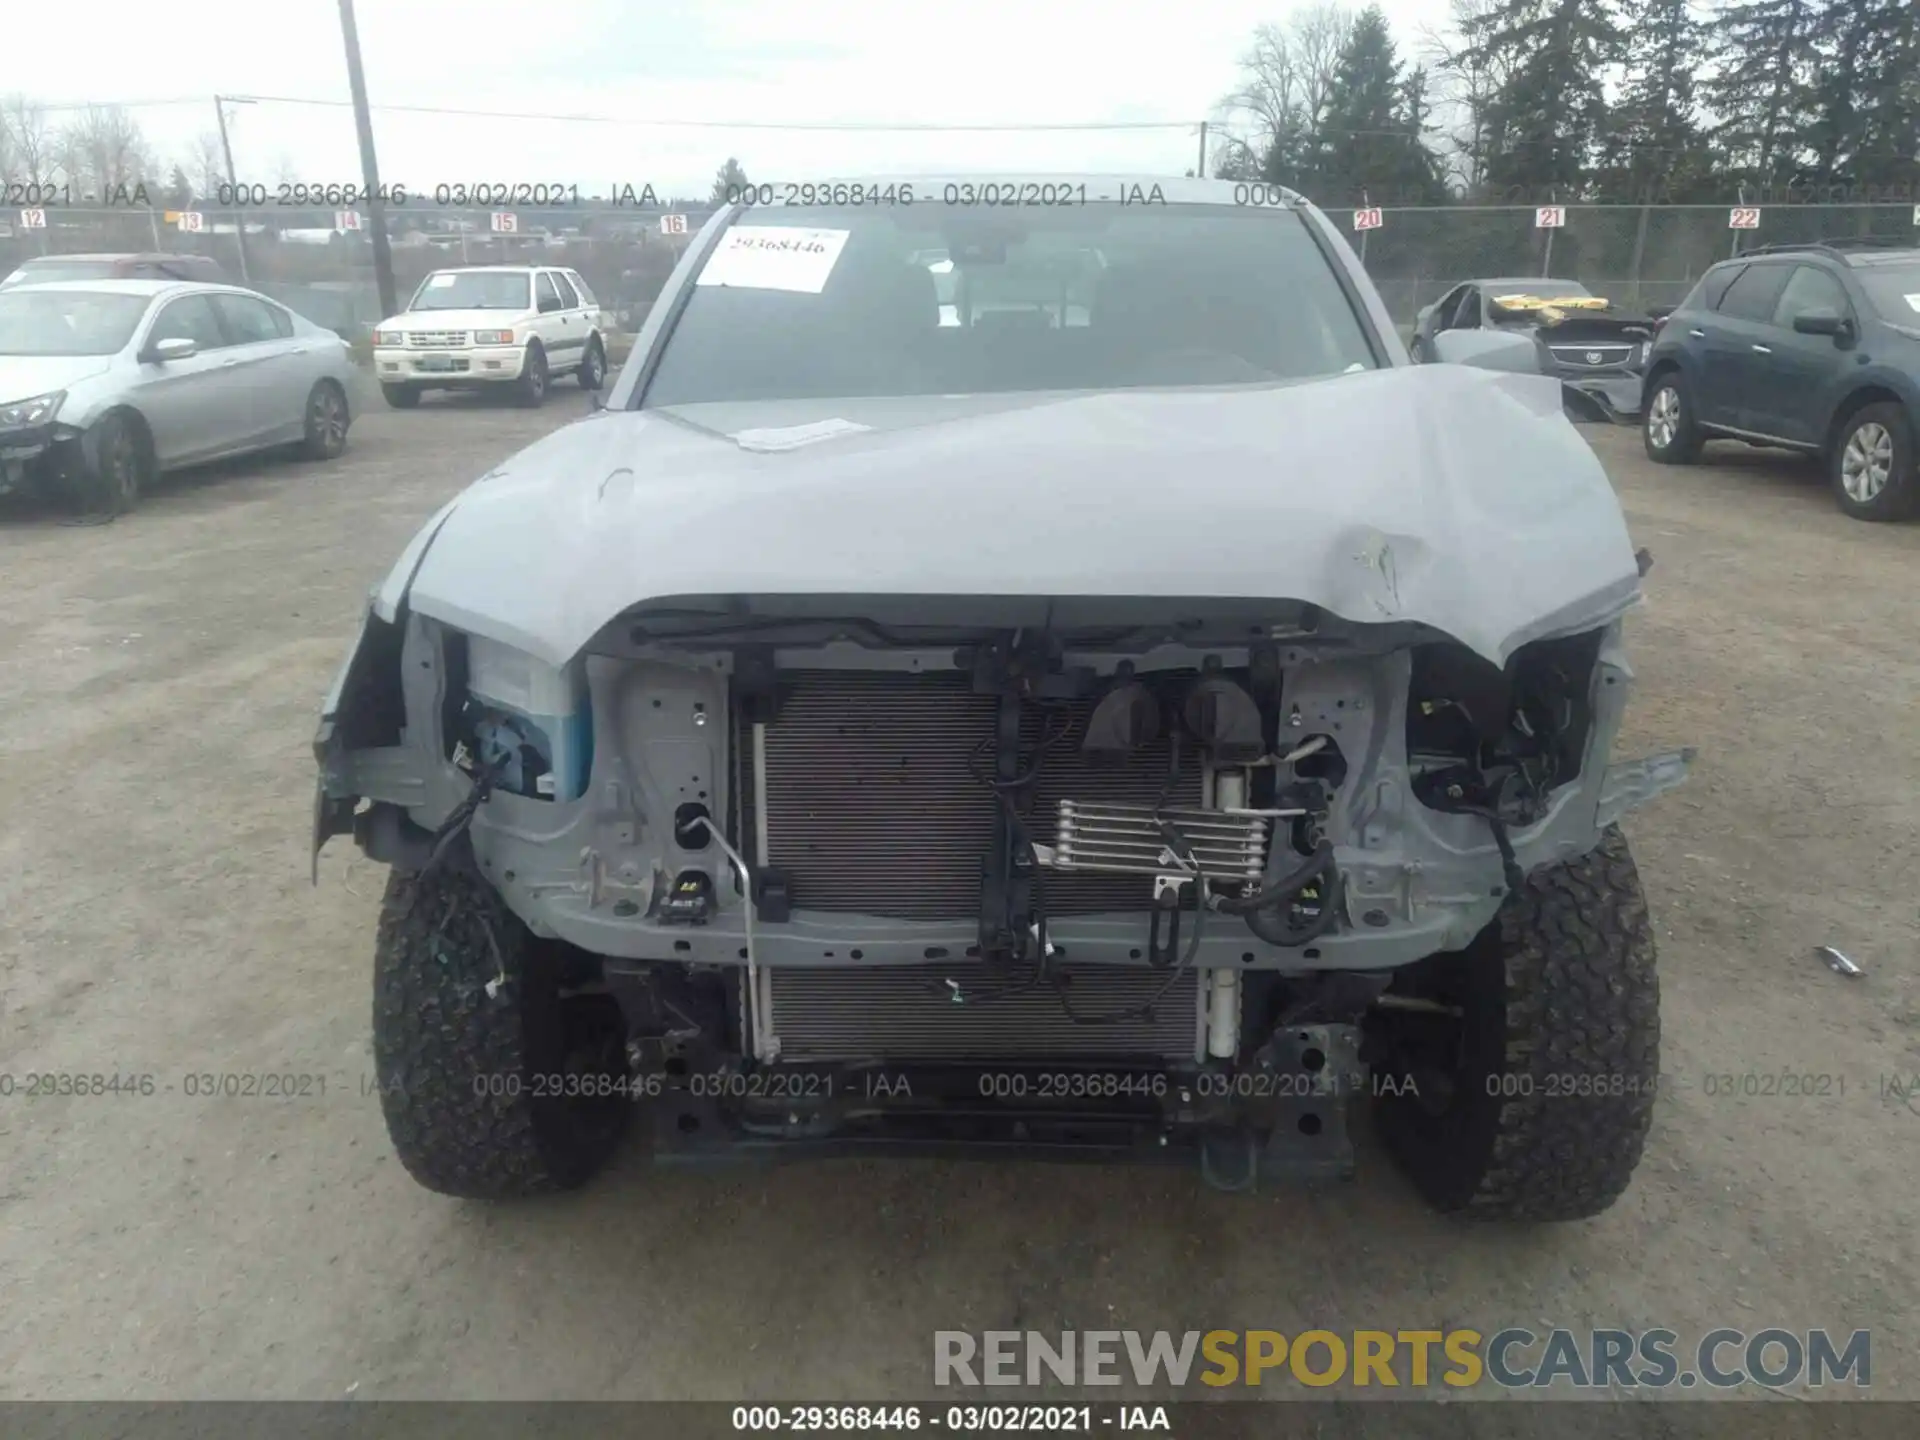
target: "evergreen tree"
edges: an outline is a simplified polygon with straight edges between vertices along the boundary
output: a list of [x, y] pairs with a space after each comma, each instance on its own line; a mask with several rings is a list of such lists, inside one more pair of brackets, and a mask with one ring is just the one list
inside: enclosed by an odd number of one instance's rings
[[1403, 198], [1403, 203], [1440, 204], [1448, 198], [1438, 157], [1429, 146], [1428, 139], [1434, 130], [1428, 71], [1417, 65], [1400, 82], [1393, 127], [1410, 137], [1399, 153], [1395, 175], [1395, 193]]
[[1814, 0], [1741, 0], [1718, 11], [1713, 28], [1717, 41], [1711, 56], [1718, 68], [1704, 88], [1707, 105], [1720, 120], [1713, 133], [1728, 167], [1759, 186], [1788, 184], [1799, 171], [1805, 151], [1802, 138], [1812, 127], [1816, 101], [1814, 83], [1817, 8]]
[[1333, 71], [1319, 153], [1314, 159], [1314, 192], [1327, 202], [1357, 200], [1364, 194], [1388, 192], [1404, 172], [1407, 148], [1418, 141], [1400, 130], [1401, 69], [1385, 17], [1376, 4], [1361, 13], [1352, 26]]
[[[1910, 195], [1920, 181], [1920, 12], [1913, 0], [1831, 0], [1819, 29], [1819, 47], [1827, 61], [1817, 87], [1818, 118], [1813, 135], [1817, 158], [1832, 158], [1825, 168], [1831, 179], [1880, 188], [1897, 188]], [[1840, 93], [1834, 60], [1842, 57], [1854, 83], [1851, 94]]]
[[1609, 111], [1601, 148], [1601, 189], [1617, 199], [1645, 203], [1676, 203], [1705, 196], [1710, 164], [1696, 111], [1695, 76], [1705, 44], [1705, 28], [1687, 0], [1622, 0], [1621, 25], [1624, 36], [1624, 70], [1619, 98]]
[[1605, 71], [1619, 60], [1623, 39], [1608, 5], [1598, 0], [1503, 0], [1465, 22], [1466, 49], [1460, 58], [1465, 64], [1502, 71], [1506, 79], [1488, 99], [1486, 121], [1505, 147], [1487, 157], [1487, 179], [1498, 189], [1518, 188], [1530, 194], [1580, 192], [1607, 112], [1602, 85]]
[[740, 192], [750, 184], [747, 175], [737, 159], [730, 156], [717, 171], [709, 201], [711, 205], [717, 206], [729, 203], [739, 198]]

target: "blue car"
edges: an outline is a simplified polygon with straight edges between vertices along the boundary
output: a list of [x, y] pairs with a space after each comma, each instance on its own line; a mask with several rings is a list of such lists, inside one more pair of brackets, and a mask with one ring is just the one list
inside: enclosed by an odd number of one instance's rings
[[1858, 520], [1885, 521], [1906, 518], [1920, 508], [1920, 453], [1920, 248], [1867, 241], [1764, 246], [1711, 268], [1664, 324], [1648, 358], [1643, 430], [1647, 454], [1659, 463], [1690, 464], [1710, 439], [1729, 438], [1821, 456], [1841, 511]]

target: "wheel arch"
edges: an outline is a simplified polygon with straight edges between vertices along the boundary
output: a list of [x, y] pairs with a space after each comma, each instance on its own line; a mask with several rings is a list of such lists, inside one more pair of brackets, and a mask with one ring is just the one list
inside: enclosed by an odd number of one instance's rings
[[90, 421], [88, 429], [93, 429], [111, 417], [122, 418], [131, 423], [148, 468], [149, 477], [156, 476], [160, 469], [160, 460], [151, 424], [137, 406], [128, 401], [118, 401], [104, 409]]
[[1821, 455], [1829, 457], [1848, 423], [1860, 410], [1874, 404], [1891, 403], [1912, 410], [1905, 398], [1882, 381], [1870, 381], [1851, 390], [1838, 403], [1824, 433], [1821, 445]]

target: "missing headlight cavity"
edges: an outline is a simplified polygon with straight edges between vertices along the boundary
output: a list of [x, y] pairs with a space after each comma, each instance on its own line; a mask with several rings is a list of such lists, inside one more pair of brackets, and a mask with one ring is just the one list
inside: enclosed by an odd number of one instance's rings
[[461, 686], [449, 684], [448, 696], [461, 696], [458, 717], [448, 732], [467, 746], [474, 764], [495, 771], [498, 789], [532, 798], [567, 801], [584, 794], [591, 767], [593, 741], [591, 713], [584, 668], [578, 663], [560, 669], [485, 637], [465, 636], [463, 645], [448, 647], [465, 658]]
[[1455, 810], [1463, 798], [1496, 807], [1519, 801], [1530, 811], [1538, 808], [1549, 792], [1577, 778], [1593, 724], [1591, 693], [1603, 632], [1596, 632], [1535, 642], [1516, 651], [1503, 671], [1456, 644], [1426, 645], [1414, 650], [1407, 719], [1407, 748], [1417, 773], [1429, 783], [1415, 786], [1429, 805]]

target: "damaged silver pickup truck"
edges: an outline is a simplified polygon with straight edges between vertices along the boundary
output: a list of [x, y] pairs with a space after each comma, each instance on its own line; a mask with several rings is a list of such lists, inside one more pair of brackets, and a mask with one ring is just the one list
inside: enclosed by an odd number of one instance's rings
[[344, 833], [391, 870], [375, 948], [374, 1047], [387, 1125], [407, 1170], [436, 1191], [497, 1198], [581, 1184], [639, 1120], [658, 1162], [897, 1153], [1189, 1160], [1216, 1186], [1353, 1172], [1347, 1116], [1358, 1100], [1420, 1192], [1441, 1209], [1529, 1220], [1590, 1216], [1622, 1193], [1639, 1158], [1659, 1073], [1654, 934], [1619, 819], [1684, 776], [1689, 753], [1609, 760], [1632, 678], [1619, 633], [1643, 577], [1610, 485], [1547, 377], [1414, 364], [1339, 232], [1305, 200], [1237, 207], [1228, 183], [1063, 177], [985, 184], [939, 178], [850, 183], [847, 206], [729, 208], [688, 247], [603, 409], [548, 435], [473, 484], [424, 527], [381, 586], [322, 714], [314, 852]]

